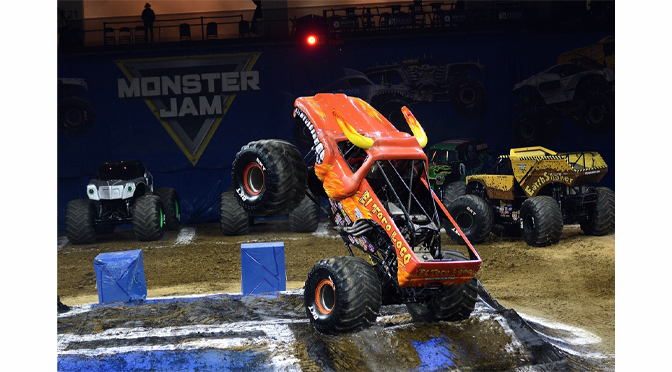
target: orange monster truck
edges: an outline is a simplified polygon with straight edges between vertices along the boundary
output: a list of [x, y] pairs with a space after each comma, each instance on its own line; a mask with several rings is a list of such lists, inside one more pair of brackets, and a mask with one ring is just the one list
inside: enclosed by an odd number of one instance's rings
[[[449, 223], [459, 231], [457, 225], [429, 186], [427, 157], [423, 151], [427, 138], [423, 129], [410, 111], [405, 106], [401, 109], [413, 135], [399, 131], [375, 109], [363, 100], [340, 94], [319, 94], [313, 97], [301, 97], [295, 100], [294, 122], [305, 130], [294, 130], [297, 142], [312, 145], [305, 158], [310, 165], [298, 166], [298, 161], [304, 158], [296, 146], [284, 141], [276, 140], [255, 141], [242, 148], [233, 164], [232, 183], [241, 206], [248, 211], [268, 210], [272, 213], [283, 213], [296, 207], [305, 195], [327, 197], [331, 206], [330, 216], [349, 251], [348, 256], [323, 259], [313, 266], [305, 283], [304, 302], [306, 313], [316, 330], [331, 334], [351, 332], [368, 327], [375, 322], [382, 304], [404, 304], [415, 321], [455, 321], [469, 318], [477, 299], [478, 281], [475, 275], [483, 262], [465, 235], [468, 257], [460, 251], [441, 248], [441, 222]], [[354, 255], [352, 246], [363, 251], [369, 260]]]

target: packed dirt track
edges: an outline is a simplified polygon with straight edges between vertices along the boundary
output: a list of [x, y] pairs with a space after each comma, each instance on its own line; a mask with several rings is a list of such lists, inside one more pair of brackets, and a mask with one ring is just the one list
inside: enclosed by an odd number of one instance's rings
[[[112, 234], [100, 236], [93, 245], [71, 245], [63, 235], [58, 238], [58, 293], [62, 302], [71, 309], [58, 314], [58, 370], [196, 370], [364, 371], [523, 370], [578, 370], [610, 371], [615, 369], [615, 234], [599, 237], [585, 236], [578, 226], [566, 226], [559, 244], [541, 248], [527, 246], [521, 239], [491, 237], [476, 248], [484, 262], [477, 276], [482, 285], [475, 310], [470, 319], [460, 322], [414, 323], [403, 305], [383, 306], [375, 324], [368, 329], [353, 334], [330, 336], [316, 332], [310, 325], [303, 306], [303, 284], [310, 269], [319, 259], [349, 254], [346, 247], [324, 219], [316, 233], [303, 234], [289, 233], [287, 219], [255, 221], [248, 235], [229, 237], [222, 234], [217, 223], [182, 226], [154, 242], [138, 242], [130, 229], [118, 229]], [[99, 253], [142, 249], [148, 299], [138, 304], [121, 303], [99, 304], [93, 261]], [[288, 292], [259, 296], [241, 296], [241, 244], [257, 242], [284, 242]], [[462, 250], [443, 233], [444, 247]]]

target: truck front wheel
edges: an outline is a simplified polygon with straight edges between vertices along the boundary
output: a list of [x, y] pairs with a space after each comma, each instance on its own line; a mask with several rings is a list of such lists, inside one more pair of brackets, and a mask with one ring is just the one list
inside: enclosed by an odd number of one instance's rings
[[382, 302], [381, 290], [377, 275], [372, 266], [361, 257], [345, 256], [320, 260], [312, 269], [305, 283], [304, 296], [304, 306], [311, 323], [317, 331], [329, 334], [334, 334], [354, 332], [370, 326], [376, 321]]
[[549, 196], [538, 196], [527, 199], [523, 202], [520, 211], [521, 234], [528, 245], [532, 246], [541, 247], [556, 244], [561, 238], [563, 227], [563, 219], [561, 210], [557, 201]]
[[304, 196], [307, 186], [307, 174], [301, 153], [295, 146], [285, 141], [277, 140], [261, 140], [248, 143], [237, 154], [232, 166], [232, 185], [244, 209], [258, 216], [274, 216], [286, 213], [297, 206]]
[[152, 241], [161, 239], [164, 234], [164, 218], [162, 205], [160, 197], [156, 195], [144, 195], [137, 199], [133, 206], [132, 213], [133, 228], [136, 238], [141, 241]]
[[[446, 209], [449, 213], [467, 238], [472, 243], [481, 243], [487, 238], [491, 231], [493, 226], [494, 220], [493, 212], [489, 205], [483, 198], [470, 194], [457, 197]], [[456, 228], [448, 221], [445, 225], [446, 233], [456, 242], [462, 244], [466, 244]]]
[[74, 244], [87, 244], [95, 242], [96, 236], [94, 222], [95, 209], [93, 203], [88, 199], [74, 199], [67, 203], [65, 214], [65, 222], [66, 234], [70, 242]]

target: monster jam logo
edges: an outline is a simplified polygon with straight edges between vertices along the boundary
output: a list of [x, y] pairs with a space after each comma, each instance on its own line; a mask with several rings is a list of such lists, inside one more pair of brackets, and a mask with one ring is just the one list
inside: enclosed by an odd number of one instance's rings
[[260, 90], [259, 83], [259, 72], [251, 70], [259, 56], [259, 53], [233, 54], [126, 60], [115, 61], [126, 77], [117, 80], [117, 94], [120, 99], [143, 99], [147, 105], [193, 165], [197, 162], [230, 106], [237, 93]]

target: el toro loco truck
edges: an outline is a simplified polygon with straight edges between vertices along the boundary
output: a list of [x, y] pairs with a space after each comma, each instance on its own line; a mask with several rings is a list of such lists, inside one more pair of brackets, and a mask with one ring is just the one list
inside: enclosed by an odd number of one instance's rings
[[[300, 97], [295, 102], [294, 119], [306, 128], [298, 142], [310, 142], [312, 146], [305, 159], [294, 145], [280, 140], [264, 140], [252, 142], [242, 148], [233, 163], [232, 181], [240, 206], [248, 211], [266, 210], [281, 214], [296, 207], [306, 195], [319, 195], [329, 198], [331, 218], [348, 249], [350, 255], [320, 260], [312, 269], [305, 283], [304, 302], [307, 316], [317, 331], [328, 333], [352, 332], [369, 326], [375, 321], [382, 304], [406, 304], [411, 316], [417, 321], [461, 320], [469, 317], [475, 306], [478, 282], [475, 275], [483, 262], [465, 235], [467, 256], [460, 251], [441, 248], [440, 230], [442, 222], [448, 220], [459, 230], [445, 208], [429, 186], [427, 158], [422, 149], [427, 140], [424, 130], [405, 106], [402, 111], [414, 135], [398, 131], [390, 122], [363, 100], [339, 94], [319, 94], [313, 97]], [[359, 249], [367, 259], [353, 253], [353, 247]]]

